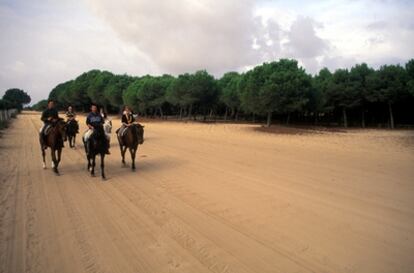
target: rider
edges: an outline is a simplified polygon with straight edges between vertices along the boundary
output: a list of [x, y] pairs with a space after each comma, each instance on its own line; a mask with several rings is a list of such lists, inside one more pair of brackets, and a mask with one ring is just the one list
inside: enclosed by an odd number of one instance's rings
[[65, 114], [67, 119], [67, 123], [71, 123], [69, 122], [74, 121], [76, 125], [76, 132], [79, 133], [79, 127], [77, 121], [75, 120], [76, 114], [74, 111], [72, 106], [69, 106]]
[[43, 125], [41, 129], [40, 130], [40, 140], [42, 144], [43, 146], [44, 142], [46, 134], [45, 134], [48, 130], [51, 124], [59, 119], [58, 112], [55, 108], [53, 99], [49, 99], [48, 101], [47, 108], [42, 113], [41, 120], [43, 121]]
[[115, 132], [117, 132], [119, 136], [121, 136], [125, 133], [126, 129], [135, 123], [135, 119], [133, 114], [129, 106], [127, 104], [124, 108], [124, 109], [121, 120], [122, 124], [122, 126]]
[[[91, 111], [88, 115], [86, 121], [86, 123], [89, 129], [86, 131], [84, 135], [85, 141], [87, 141], [92, 134], [95, 127], [99, 126], [103, 126], [104, 122], [104, 120], [100, 113], [98, 112], [98, 108], [96, 104], [93, 103], [91, 106]], [[110, 154], [109, 149], [109, 142], [107, 138], [104, 139], [106, 139], [105, 144], [106, 154]]]

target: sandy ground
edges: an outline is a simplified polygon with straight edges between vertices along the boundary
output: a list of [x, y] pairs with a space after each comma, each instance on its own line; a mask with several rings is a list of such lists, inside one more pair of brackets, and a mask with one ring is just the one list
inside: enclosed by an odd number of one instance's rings
[[[59, 178], [49, 169], [42, 170], [37, 134], [40, 124], [38, 113], [25, 113], [18, 117], [0, 139], [0, 272], [121, 272], [161, 273], [166, 272], [282, 272], [414, 272], [414, 131], [377, 130], [291, 134], [274, 134], [258, 132], [253, 125], [205, 124], [162, 122], [145, 122], [145, 143], [139, 148], [136, 173], [127, 168], [122, 168], [116, 138], [112, 138], [111, 154], [106, 161], [107, 182], [88, 176], [83, 150], [78, 139], [78, 150], [64, 149]], [[114, 120], [116, 129], [120, 120]]]

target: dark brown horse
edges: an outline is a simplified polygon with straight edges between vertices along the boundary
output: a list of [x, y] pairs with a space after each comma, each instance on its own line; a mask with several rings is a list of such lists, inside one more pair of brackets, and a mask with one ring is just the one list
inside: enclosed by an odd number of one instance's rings
[[91, 176], [95, 176], [95, 160], [97, 155], [100, 155], [101, 161], [101, 175], [103, 180], [106, 180], [104, 169], [104, 161], [106, 150], [106, 143], [107, 139], [106, 138], [104, 129], [102, 125], [95, 127], [92, 134], [86, 142], [84, 138], [82, 138], [84, 144], [88, 165], [87, 163], [87, 168], [91, 175]]
[[71, 148], [75, 148], [76, 138], [76, 134], [78, 134], [78, 132], [79, 126], [77, 121], [73, 119], [67, 122], [66, 131], [66, 135], [68, 139], [69, 147]]
[[134, 124], [127, 128], [125, 133], [121, 136], [118, 135], [118, 140], [120, 147], [122, 159], [122, 162], [125, 166], [125, 153], [127, 149], [129, 149], [132, 161], [131, 168], [133, 170], [135, 170], [135, 160], [137, 149], [139, 144], [143, 144], [144, 140], [144, 126], [143, 126], [139, 124]]
[[60, 162], [61, 158], [61, 154], [63, 146], [63, 140], [65, 137], [65, 132], [66, 124], [61, 118], [51, 123], [50, 127], [46, 136], [39, 136], [44, 139], [40, 139], [41, 149], [43, 161], [43, 168], [46, 169], [45, 151], [48, 147], [51, 149], [52, 167], [56, 175], [59, 175], [58, 166]]

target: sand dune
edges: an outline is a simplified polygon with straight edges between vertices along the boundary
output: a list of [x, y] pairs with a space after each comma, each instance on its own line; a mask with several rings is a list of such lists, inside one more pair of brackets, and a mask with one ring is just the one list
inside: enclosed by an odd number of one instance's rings
[[[414, 272], [414, 131], [366, 130], [350, 130], [346, 132], [307, 132], [303, 130], [277, 134], [258, 131], [256, 125], [178, 123], [174, 122], [145, 122], [145, 143], [138, 150], [136, 173], [121, 166], [120, 153], [113, 133], [111, 153], [106, 160], [107, 182], [88, 176], [83, 149], [78, 138], [78, 150], [64, 148], [60, 169], [62, 176], [56, 177], [50, 169], [43, 170], [37, 136], [41, 124], [37, 113], [26, 112], [18, 117], [0, 139], [0, 272], [141, 272], [145, 273], [178, 272], [282, 272]], [[119, 126], [119, 120], [114, 120], [115, 129]]]

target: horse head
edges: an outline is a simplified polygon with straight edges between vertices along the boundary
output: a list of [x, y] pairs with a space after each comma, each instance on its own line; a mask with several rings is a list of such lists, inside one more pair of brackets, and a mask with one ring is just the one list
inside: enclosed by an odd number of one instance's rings
[[92, 135], [92, 136], [98, 140], [99, 139], [103, 139], [105, 136], [105, 131], [103, 126], [101, 125], [99, 125], [94, 127], [94, 131]]
[[63, 119], [59, 118], [54, 124], [54, 126], [58, 133], [64, 138], [65, 138], [66, 134], [66, 130], [67, 124]]
[[76, 120], [72, 119], [68, 121], [66, 125], [66, 133], [68, 136], [73, 135], [75, 135], [77, 131], [78, 125]]
[[136, 124], [135, 126], [137, 131], [138, 141], [139, 144], [143, 144], [144, 140], [144, 126], [140, 124]]
[[112, 129], [112, 124], [111, 120], [107, 119], [106, 119], [103, 126], [105, 133], [110, 134]]

